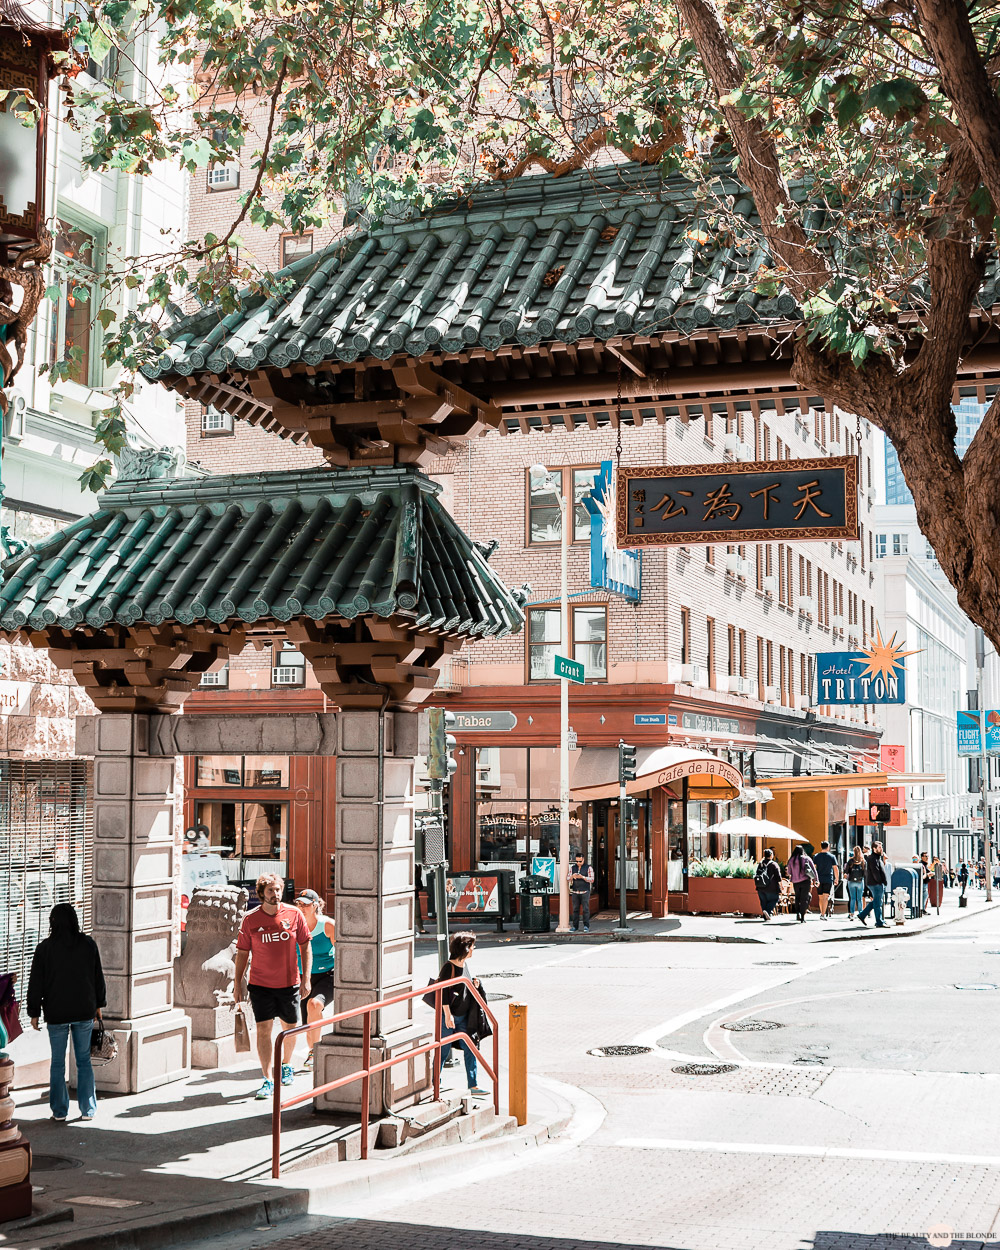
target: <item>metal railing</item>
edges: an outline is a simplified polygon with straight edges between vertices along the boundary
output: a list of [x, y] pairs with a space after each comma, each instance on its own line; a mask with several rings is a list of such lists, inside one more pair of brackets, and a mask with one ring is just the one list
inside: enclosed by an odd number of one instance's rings
[[[361, 1080], [361, 1159], [368, 1159], [368, 1135], [370, 1115], [370, 1076], [427, 1053], [440, 1051], [443, 1046], [465, 1042], [493, 1081], [493, 1111], [499, 1116], [499, 1043], [496, 1018], [488, 1007], [484, 995], [467, 977], [456, 977], [364, 1006], [279, 1032], [275, 1039], [272, 1060], [273, 1095], [272, 1114], [272, 1178], [280, 1178], [281, 1112], [316, 1098], [355, 1081]], [[282, 1101], [280, 1080], [283, 1044], [286, 1038], [318, 1029], [326, 1029], [333, 1025], [359, 1016], [363, 1017], [362, 1046], [362, 1067], [353, 1073]], [[376, 1064], [371, 1065], [371, 1018], [374, 1011], [434, 993], [435, 1041]], [[493, 1044], [493, 1065], [488, 1064], [471, 1037], [465, 1033], [452, 1033], [442, 1040], [442, 990], [462, 984], [479, 1002], [491, 1024]], [[433, 1062], [433, 1088], [435, 1101], [440, 1098], [440, 1063]]]

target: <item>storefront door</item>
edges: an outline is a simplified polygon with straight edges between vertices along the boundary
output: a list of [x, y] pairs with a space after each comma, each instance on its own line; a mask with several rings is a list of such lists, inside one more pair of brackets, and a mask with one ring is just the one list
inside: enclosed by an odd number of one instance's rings
[[[647, 910], [652, 886], [652, 871], [650, 837], [650, 805], [648, 800], [641, 797], [630, 803], [625, 832], [625, 870], [626, 906], [633, 910]], [[618, 805], [607, 802], [594, 802], [595, 830], [595, 845], [602, 849], [603, 861], [600, 877], [607, 882], [607, 905], [618, 908], [621, 870], [619, 839]]]

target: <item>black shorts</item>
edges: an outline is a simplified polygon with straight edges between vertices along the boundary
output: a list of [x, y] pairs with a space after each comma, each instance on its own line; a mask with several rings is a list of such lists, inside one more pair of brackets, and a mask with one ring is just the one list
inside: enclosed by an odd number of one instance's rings
[[301, 1007], [302, 1022], [307, 1023], [306, 1005], [310, 1000], [319, 999], [325, 1005], [332, 1004], [334, 996], [334, 973], [331, 969], [329, 972], [322, 973], [312, 978], [310, 994], [302, 1000]]
[[834, 891], [834, 884], [833, 879], [829, 881], [820, 881], [817, 886], [817, 894], [827, 895], [830, 894]]
[[300, 995], [298, 986], [279, 988], [266, 987], [249, 984], [247, 988], [254, 1019], [257, 1023], [271, 1021], [277, 1018], [286, 1024], [293, 1025], [298, 1024], [300, 1013]]

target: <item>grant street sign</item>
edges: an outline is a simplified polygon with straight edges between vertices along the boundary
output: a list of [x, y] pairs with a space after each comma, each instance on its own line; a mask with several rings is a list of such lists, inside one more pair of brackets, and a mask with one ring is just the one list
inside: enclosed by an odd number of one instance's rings
[[779, 540], [858, 539], [857, 488], [858, 457], [845, 456], [799, 460], [619, 469], [617, 487], [617, 546], [627, 549], [645, 545], [752, 542]]
[[577, 684], [585, 684], [585, 665], [558, 654], [554, 654], [553, 659], [554, 676], [558, 678], [564, 678]]

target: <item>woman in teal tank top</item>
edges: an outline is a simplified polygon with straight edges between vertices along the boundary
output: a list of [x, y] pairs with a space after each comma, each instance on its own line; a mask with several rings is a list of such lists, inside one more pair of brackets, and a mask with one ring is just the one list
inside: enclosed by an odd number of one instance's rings
[[309, 1049], [305, 1064], [306, 1069], [312, 1067], [314, 1046], [321, 1035], [321, 1030], [318, 1026], [327, 1005], [332, 1005], [334, 996], [335, 934], [334, 919], [324, 914], [322, 899], [314, 890], [302, 890], [295, 900], [295, 905], [302, 913], [311, 936], [312, 970], [312, 982], [310, 995], [302, 1002], [303, 1023], [317, 1024], [317, 1028], [309, 1030], [307, 1034]]

